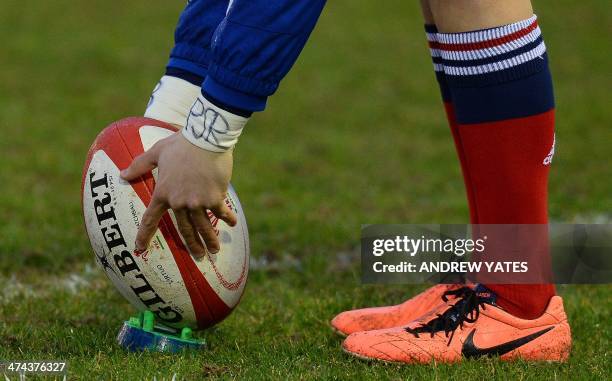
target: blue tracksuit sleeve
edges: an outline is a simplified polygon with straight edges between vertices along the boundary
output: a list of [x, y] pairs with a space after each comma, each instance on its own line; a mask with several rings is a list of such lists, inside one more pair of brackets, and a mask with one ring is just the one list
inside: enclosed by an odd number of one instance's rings
[[[265, 107], [267, 97], [275, 92], [280, 82], [294, 64], [316, 23], [326, 0], [232, 0], [226, 14], [227, 1], [209, 0], [192, 0], [181, 16], [175, 35], [176, 45], [172, 52], [169, 68], [177, 68], [205, 77], [202, 92], [212, 100], [235, 109], [250, 111], [262, 111]], [[216, 21], [213, 33], [211, 28]]]
[[225, 104], [241, 109], [252, 111], [264, 110], [267, 97], [274, 93], [283, 77], [289, 72], [303, 48], [314, 27], [325, 4], [325, 0], [235, 0], [230, 3], [230, 7], [226, 16], [216, 29], [211, 45], [212, 51], [212, 58], [209, 65], [208, 74], [203, 85], [203, 93]]
[[[199, 86], [202, 80], [206, 77], [208, 66], [212, 56], [210, 46], [214, 32], [225, 16], [230, 0], [190, 0], [180, 17], [175, 32], [175, 45], [171, 52], [167, 68], [168, 72], [181, 73], [175, 76], [184, 77]], [[190, 78], [199, 78], [199, 83], [195, 80]]]

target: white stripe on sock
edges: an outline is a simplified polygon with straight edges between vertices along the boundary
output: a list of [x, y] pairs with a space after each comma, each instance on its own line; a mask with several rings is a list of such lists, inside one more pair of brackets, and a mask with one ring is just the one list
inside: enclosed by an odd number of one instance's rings
[[546, 51], [544, 41], [535, 48], [527, 52], [505, 60], [489, 64], [481, 65], [477, 66], [461, 67], [444, 66], [445, 73], [449, 75], [462, 76], [483, 74], [493, 72], [504, 70], [527, 62], [536, 59], [543, 59], [542, 56]]

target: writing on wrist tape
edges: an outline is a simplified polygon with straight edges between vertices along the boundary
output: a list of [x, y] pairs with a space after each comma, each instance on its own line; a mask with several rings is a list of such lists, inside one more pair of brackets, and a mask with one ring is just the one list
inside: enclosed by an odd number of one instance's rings
[[191, 108], [201, 91], [201, 88], [185, 80], [176, 77], [165, 75], [159, 81], [152, 93], [146, 110], [144, 116], [147, 117], [183, 127], [185, 124]]
[[186, 124], [182, 131], [183, 136], [193, 144], [208, 151], [219, 152], [224, 152], [233, 148], [237, 142], [240, 135], [249, 118], [246, 118], [229, 112], [213, 104], [200, 94], [194, 103], [187, 118]]

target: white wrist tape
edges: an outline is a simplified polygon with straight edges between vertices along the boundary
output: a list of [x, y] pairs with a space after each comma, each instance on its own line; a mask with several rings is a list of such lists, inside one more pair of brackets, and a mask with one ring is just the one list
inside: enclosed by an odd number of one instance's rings
[[192, 107], [185, 126], [182, 131], [184, 137], [193, 144], [208, 151], [219, 152], [224, 152], [233, 148], [237, 142], [240, 135], [249, 118], [242, 117], [231, 113], [214, 105], [200, 94]]
[[163, 76], [158, 83], [152, 93], [144, 115], [146, 117], [181, 126], [185, 125], [191, 107], [202, 89], [198, 86], [194, 85], [189, 82], [179, 78], [171, 76]]

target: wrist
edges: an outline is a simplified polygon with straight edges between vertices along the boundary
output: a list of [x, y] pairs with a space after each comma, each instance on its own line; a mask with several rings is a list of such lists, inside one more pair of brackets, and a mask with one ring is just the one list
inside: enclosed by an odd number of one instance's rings
[[185, 126], [180, 133], [191, 143], [205, 150], [215, 152], [225, 152], [232, 149], [237, 142], [249, 118], [234, 114], [214, 104], [200, 94], [193, 104], [187, 118]]
[[200, 87], [193, 84], [186, 80], [174, 76], [164, 75], [160, 80], [153, 91], [145, 112], [144, 116], [182, 127], [184, 126], [192, 106], [200, 93]]

